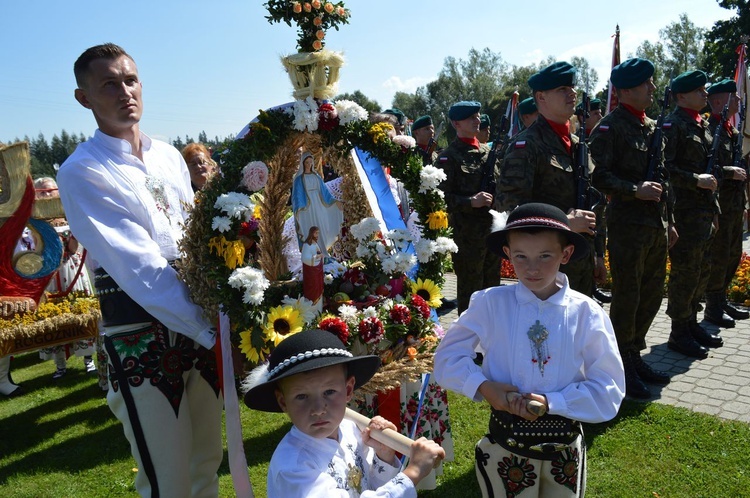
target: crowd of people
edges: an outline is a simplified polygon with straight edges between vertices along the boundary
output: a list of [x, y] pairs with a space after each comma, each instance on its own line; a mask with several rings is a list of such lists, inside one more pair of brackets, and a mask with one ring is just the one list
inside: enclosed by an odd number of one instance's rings
[[[647, 333], [663, 298], [667, 256], [671, 262], [667, 312], [673, 323], [668, 347], [689, 357], [706, 358], [708, 349], [722, 346], [722, 338], [699, 325], [697, 315], [705, 295], [705, 320], [726, 328], [749, 313], [727, 302], [726, 291], [740, 259], [747, 169], [737, 165], [734, 143], [738, 133], [725, 118], [738, 110], [737, 86], [729, 79], [709, 85], [702, 71], [687, 71], [671, 81], [676, 108], [657, 122], [645, 114], [654, 99], [653, 62], [634, 57], [613, 68], [611, 78], [619, 104], [605, 115], [598, 99], [577, 107], [575, 67], [566, 62], [551, 63], [528, 79], [533, 94], [517, 105], [522, 130], [503, 143], [490, 143], [491, 120], [474, 101], [462, 100], [451, 106], [448, 117], [457, 137], [440, 151], [430, 115], [410, 121], [399, 109], [389, 109], [372, 120], [391, 123], [394, 135], [411, 132], [424, 165], [434, 165], [446, 173], [441, 187], [458, 251], [453, 257], [459, 315], [435, 352], [435, 377], [442, 386], [492, 407], [488, 435], [476, 445], [476, 473], [484, 497], [536, 487], [540, 496], [583, 496], [586, 485], [586, 450], [580, 422], [597, 423], [615, 418], [624, 396], [650, 398], [649, 383], [668, 383], [670, 378], [641, 359]], [[134, 59], [118, 45], [106, 44], [89, 48], [75, 61], [76, 100], [93, 114], [98, 127], [91, 139], [81, 144], [58, 171], [59, 194], [76, 244], [65, 246], [71, 259], [85, 246], [102, 310], [102, 343], [109, 385], [106, 402], [122, 424], [137, 466], [136, 489], [143, 496], [218, 496], [218, 468], [222, 459], [222, 403], [215, 357], [216, 331], [177, 274], [178, 245], [194, 194], [218, 168], [203, 144], [191, 144], [181, 152], [141, 132], [142, 88]], [[293, 425], [274, 453], [267, 481], [270, 496], [416, 496], [416, 486], [446, 455], [439, 445], [422, 437], [411, 446], [409, 464], [402, 469], [393, 450], [371, 434], [395, 427], [379, 416], [363, 431], [344, 418], [346, 403], [380, 366], [377, 356], [353, 356], [333, 334], [306, 330], [282, 341], [246, 384], [245, 403], [252, 409], [287, 412]], [[314, 156], [304, 152], [294, 182], [292, 202], [300, 245], [315, 248], [308, 267], [318, 268], [335, 238], [311, 209], [332, 210], [341, 218], [340, 205], [314, 167]], [[606, 276], [604, 249], [608, 249], [613, 292], [609, 314], [592, 297]], [[500, 259], [509, 259], [519, 280], [515, 286], [500, 286]], [[388, 175], [395, 196], [408, 219], [408, 194]], [[56, 379], [65, 374], [64, 364], [59, 362]], [[709, 119], [700, 114], [709, 105]]]

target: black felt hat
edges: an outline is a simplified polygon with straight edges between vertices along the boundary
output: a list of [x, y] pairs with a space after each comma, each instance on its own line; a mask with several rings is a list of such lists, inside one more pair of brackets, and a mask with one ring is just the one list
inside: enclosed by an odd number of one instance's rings
[[566, 235], [569, 243], [574, 245], [574, 251], [569, 261], [579, 260], [589, 254], [589, 243], [583, 236], [571, 230], [568, 219], [564, 212], [558, 208], [548, 204], [540, 203], [528, 203], [516, 207], [507, 217], [507, 222], [502, 214], [496, 213], [491, 233], [487, 237], [487, 245], [490, 250], [507, 259], [502, 247], [508, 245], [507, 237], [510, 230], [527, 229], [541, 229], [559, 231]]
[[299, 332], [282, 340], [269, 356], [268, 363], [255, 368], [245, 380], [242, 386], [245, 392], [244, 401], [249, 408], [268, 412], [282, 412], [276, 399], [275, 392], [278, 380], [300, 373], [339, 364], [345, 364], [348, 369], [348, 375], [355, 377], [355, 389], [365, 384], [376, 372], [380, 365], [380, 360], [376, 355], [354, 356], [333, 333], [316, 329]]

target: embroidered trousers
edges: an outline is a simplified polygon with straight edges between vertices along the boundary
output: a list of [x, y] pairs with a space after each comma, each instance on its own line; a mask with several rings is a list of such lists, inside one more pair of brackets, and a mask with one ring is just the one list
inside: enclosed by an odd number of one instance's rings
[[509, 498], [575, 498], [584, 496], [586, 483], [585, 454], [585, 445], [582, 435], [553, 460], [533, 459], [515, 454], [499, 445], [488, 435], [481, 439], [475, 447], [475, 471], [484, 498], [500, 497], [505, 496]]
[[110, 383], [107, 399], [109, 407], [122, 424], [138, 469], [135, 481], [137, 492], [144, 497], [202, 498], [218, 496], [218, 470], [223, 454], [221, 435], [222, 400], [219, 391], [214, 354], [182, 335], [169, 331], [158, 322], [146, 328], [105, 337]]

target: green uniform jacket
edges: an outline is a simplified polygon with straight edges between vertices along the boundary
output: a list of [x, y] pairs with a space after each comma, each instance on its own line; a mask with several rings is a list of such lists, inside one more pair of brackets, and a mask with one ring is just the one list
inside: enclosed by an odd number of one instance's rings
[[698, 123], [682, 108], [678, 107], [665, 118], [664, 130], [667, 141], [665, 152], [665, 164], [670, 174], [670, 179], [675, 191], [675, 210], [692, 209], [704, 209], [718, 213], [718, 205], [711, 191], [697, 187], [698, 175], [706, 173], [708, 158], [712, 148], [712, 136], [705, 120]]
[[[457, 138], [451, 144], [439, 153], [435, 166], [440, 168], [446, 173], [447, 179], [441, 183], [440, 188], [444, 193], [449, 215], [462, 214], [492, 220], [488, 208], [480, 209], [472, 208], [470, 198], [481, 191], [481, 187], [485, 164], [490, 150], [486, 144], [480, 144], [479, 150], [474, 148]], [[498, 168], [496, 164], [493, 174], [497, 177]], [[494, 195], [494, 192], [488, 192]]]
[[[576, 207], [577, 193], [577, 185], [574, 159], [579, 137], [571, 135], [572, 146], [571, 153], [566, 152], [565, 145], [541, 114], [532, 125], [512, 138], [503, 159], [498, 182], [498, 193], [494, 207], [499, 211], [509, 211], [519, 205], [531, 202], [541, 202], [553, 205], [567, 213], [570, 209]], [[593, 162], [589, 161], [589, 171], [593, 173]]]
[[[745, 205], [745, 183], [741, 181], [732, 179], [733, 173], [732, 169], [734, 156], [733, 146], [736, 139], [740, 132], [733, 127], [730, 134], [726, 129], [722, 130], [719, 137], [720, 141], [717, 160], [718, 164], [722, 166], [725, 176], [720, 183], [719, 200], [722, 213], [734, 212], [743, 210]], [[709, 120], [709, 127], [712, 138], [720, 117], [712, 114]]]
[[610, 205], [607, 219], [607, 223], [628, 223], [663, 228], [674, 222], [673, 213], [674, 197], [669, 180], [669, 174], [664, 165], [664, 140], [658, 145], [657, 162], [652, 180], [662, 184], [662, 196], [660, 202], [643, 201], [635, 197], [637, 184], [647, 180], [649, 150], [656, 127], [656, 122], [646, 116], [643, 125], [638, 118], [619, 105], [615, 110], [605, 116], [593, 130], [589, 142], [590, 153], [596, 165], [593, 177], [594, 187], [610, 196]]

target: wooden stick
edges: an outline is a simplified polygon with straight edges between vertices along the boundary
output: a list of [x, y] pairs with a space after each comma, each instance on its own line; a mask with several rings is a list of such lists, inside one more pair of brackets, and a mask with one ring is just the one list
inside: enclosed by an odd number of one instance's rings
[[[409, 456], [411, 452], [411, 447], [414, 441], [398, 432], [391, 429], [379, 430], [375, 429], [371, 429], [370, 436], [377, 441], [404, 455]], [[352, 421], [362, 430], [368, 427], [371, 419], [347, 407], [345, 415], [345, 418]]]
[[[538, 416], [543, 416], [546, 412], [546, 406], [542, 403], [538, 401], [534, 400], [527, 400], [527, 405], [526, 407], [528, 411]], [[515, 399], [519, 397], [523, 397], [523, 395], [517, 392], [508, 392], [506, 396], [508, 403], [512, 403]]]

